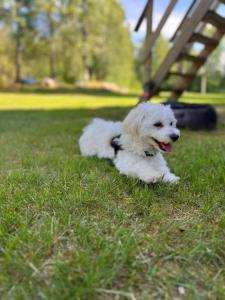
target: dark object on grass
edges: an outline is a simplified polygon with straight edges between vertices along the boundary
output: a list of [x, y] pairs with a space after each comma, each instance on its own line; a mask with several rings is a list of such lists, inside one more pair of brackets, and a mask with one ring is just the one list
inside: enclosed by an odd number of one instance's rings
[[32, 77], [28, 77], [26, 78], [22, 78], [20, 81], [21, 84], [28, 85], [32, 85], [36, 84], [36, 82]]
[[170, 104], [171, 107], [174, 112], [176, 118], [178, 122], [178, 124], [177, 124], [179, 128], [187, 128], [193, 130], [211, 130], [216, 128], [217, 124], [217, 114], [215, 110], [211, 105], [203, 104], [191, 104], [179, 102], [171, 101], [169, 101], [165, 103], [166, 105]]

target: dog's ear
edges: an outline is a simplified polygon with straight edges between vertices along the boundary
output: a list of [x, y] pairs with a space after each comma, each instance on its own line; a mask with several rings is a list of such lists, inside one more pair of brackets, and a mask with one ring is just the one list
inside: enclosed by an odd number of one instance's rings
[[146, 116], [146, 112], [144, 108], [139, 105], [130, 111], [126, 118], [124, 119], [123, 123], [122, 130], [124, 134], [129, 134], [135, 136], [135, 135], [139, 135], [140, 131], [141, 124], [142, 124]]

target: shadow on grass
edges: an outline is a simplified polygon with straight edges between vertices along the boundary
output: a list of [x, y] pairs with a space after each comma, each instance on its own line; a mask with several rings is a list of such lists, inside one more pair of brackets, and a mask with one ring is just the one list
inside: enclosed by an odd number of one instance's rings
[[110, 107], [106, 106], [108, 107], [88, 108], [74, 108], [46, 109], [19, 109], [1, 110], [0, 108], [0, 120], [1, 122], [1, 117], [10, 117], [12, 118], [17, 116], [21, 116], [21, 117], [25, 116], [29, 117], [30, 116], [40, 116], [56, 117], [63, 118], [67, 116], [73, 116], [77, 118], [90, 117], [88, 116], [95, 117], [108, 117], [106, 116], [112, 117], [116, 119], [116, 117], [122, 115], [127, 112], [132, 108], [134, 107], [130, 106], [116, 106]]
[[0, 134], [4, 132], [10, 131], [14, 131], [18, 132], [22, 129], [33, 130], [33, 129], [46, 128], [46, 130], [51, 127], [55, 127], [57, 132], [57, 130], [60, 131], [60, 126], [66, 126], [73, 131], [81, 132], [82, 128], [88, 124], [93, 118], [102, 118], [112, 120], [122, 120], [125, 116], [131, 107], [109, 107], [105, 108], [89, 109], [67, 109], [45, 110], [0, 110]]
[[[123, 107], [117, 106], [119, 107], [111, 107], [93, 108], [65, 109], [43, 110], [0, 110], [0, 133], [13, 130], [17, 131], [23, 128], [26, 128], [32, 130], [33, 128], [46, 127], [47, 130], [50, 127], [54, 127], [60, 130], [60, 126], [67, 126], [68, 130], [72, 129], [70, 130], [77, 132], [81, 132], [82, 128], [88, 124], [93, 118], [102, 118], [108, 120], [114, 120], [118, 121], [123, 120], [128, 112], [132, 107], [130, 106]], [[225, 123], [225, 105], [215, 106], [219, 114], [219, 128], [224, 127]]]
[[0, 88], [0, 93], [17, 93], [34, 94], [32, 93], [41, 94], [53, 94], [51, 95], [58, 94], [62, 94], [67, 95], [71, 94], [76, 95], [76, 94], [83, 95], [94, 96], [121, 97], [121, 98], [126, 97], [135, 97], [138, 99], [140, 95], [137, 93], [123, 93], [115, 92], [103, 89], [87, 89], [68, 87], [61, 87], [52, 89], [48, 88], [37, 87], [33, 86], [35, 87], [29, 87], [9, 88]]

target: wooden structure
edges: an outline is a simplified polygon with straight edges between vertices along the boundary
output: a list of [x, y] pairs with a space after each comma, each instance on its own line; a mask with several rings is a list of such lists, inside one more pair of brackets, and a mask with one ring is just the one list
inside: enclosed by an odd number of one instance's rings
[[[151, 57], [153, 47], [172, 11], [179, 0], [171, 0], [158, 26], [154, 32], [152, 30], [153, 6], [154, 0], [148, 0], [143, 12], [134, 30], [138, 31], [145, 17], [147, 21], [147, 28], [145, 54], [145, 80], [147, 81], [144, 88], [145, 92], [141, 100], [146, 101], [163, 89], [163, 85], [167, 80], [172, 78], [174, 83], [172, 88], [170, 88], [172, 93], [170, 97], [171, 100], [178, 100], [184, 91], [188, 88], [200, 69], [205, 63], [208, 57], [219, 44], [225, 33], [225, 18], [218, 14], [216, 10], [220, 4], [225, 5], [225, 0], [194, 0], [188, 10], [171, 40], [172, 45], [160, 67], [153, 76], [150, 76]], [[198, 55], [193, 55], [192, 50], [194, 43], [198, 43], [202, 44], [203, 48]], [[209, 36], [204, 33], [207, 24], [211, 24], [214, 28], [212, 36]], [[183, 67], [185, 61], [185, 68]]]

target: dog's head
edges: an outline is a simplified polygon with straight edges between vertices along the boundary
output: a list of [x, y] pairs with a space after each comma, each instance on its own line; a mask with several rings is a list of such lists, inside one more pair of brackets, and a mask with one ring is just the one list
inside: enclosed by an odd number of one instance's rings
[[151, 148], [163, 152], [172, 152], [172, 143], [179, 139], [180, 131], [176, 127], [176, 120], [174, 114], [169, 105], [146, 103], [141, 103], [129, 112], [123, 123], [122, 133], [126, 135], [130, 135], [133, 141], [139, 143], [143, 143], [145, 148], [147, 144]]

